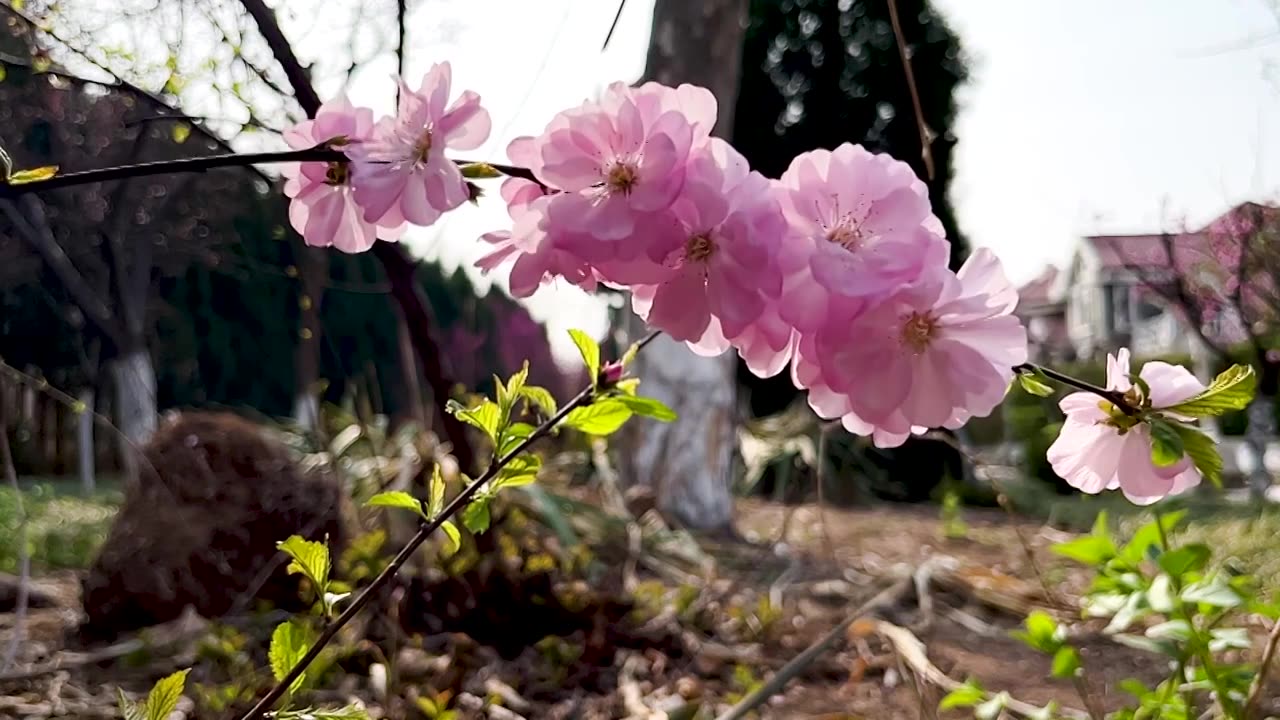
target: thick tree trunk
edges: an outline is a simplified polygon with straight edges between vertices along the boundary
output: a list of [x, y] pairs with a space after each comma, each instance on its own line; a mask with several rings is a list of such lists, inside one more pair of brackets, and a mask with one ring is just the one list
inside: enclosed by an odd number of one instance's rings
[[1248, 425], [1245, 437], [1245, 446], [1250, 457], [1249, 463], [1250, 467], [1247, 478], [1251, 496], [1259, 500], [1264, 499], [1272, 483], [1271, 475], [1266, 466], [1265, 459], [1268, 442], [1273, 435], [1274, 417], [1274, 398], [1259, 394], [1247, 409]]
[[[732, 352], [714, 359], [696, 356], [682, 344], [663, 337], [652, 343], [638, 358], [634, 367], [644, 393], [668, 403], [681, 416], [674, 424], [634, 423], [623, 438], [623, 481], [629, 485], [644, 484], [653, 488], [659, 510], [670, 519], [692, 528], [711, 531], [728, 530], [732, 523], [732, 489], [736, 452], [736, 362]], [[747, 16], [747, 0], [706, 0], [694, 3], [683, 0], [656, 0], [646, 74], [647, 78], [669, 85], [689, 83], [705, 86], [715, 94], [720, 109], [716, 133], [723, 136], [732, 126], [732, 112], [736, 100], [742, 40]], [[630, 323], [636, 338], [643, 332], [642, 323], [633, 316]]]
[[133, 485], [138, 479], [138, 448], [150, 438], [157, 425], [156, 380], [152, 359], [145, 348], [136, 346], [112, 360], [110, 364], [111, 377], [114, 388], [114, 407], [117, 427], [120, 431], [120, 449], [122, 469], [127, 483]]
[[94, 432], [94, 412], [95, 392], [93, 388], [83, 388], [78, 395], [78, 399], [81, 404], [80, 411], [76, 418], [77, 424], [77, 439], [78, 471], [83, 491], [87, 494], [92, 493], [96, 488]]

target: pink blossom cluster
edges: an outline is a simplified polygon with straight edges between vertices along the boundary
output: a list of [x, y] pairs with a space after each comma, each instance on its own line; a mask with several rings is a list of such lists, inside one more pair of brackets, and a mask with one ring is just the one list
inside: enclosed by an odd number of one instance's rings
[[[501, 188], [512, 226], [482, 236], [489, 252], [476, 264], [484, 271], [508, 268], [512, 295], [526, 298], [544, 284], [561, 280], [585, 289], [605, 286], [629, 291], [633, 310], [650, 324], [707, 356], [735, 349], [753, 372], [765, 378], [787, 370], [815, 411], [886, 448], [933, 427], [955, 428], [996, 408], [1028, 354], [1026, 332], [1012, 312], [1019, 298], [994, 254], [978, 249], [957, 273], [948, 268], [950, 248], [924, 185], [906, 164], [851, 143], [801, 154], [777, 181], [751, 170], [744, 156], [712, 133], [718, 117], [715, 98], [702, 87], [615, 83], [599, 99], [555, 115], [538, 136], [517, 138], [506, 149], [513, 166]], [[340, 159], [297, 163], [285, 169], [291, 222], [309, 244], [357, 253], [401, 236], [409, 225], [427, 226], [472, 197], [472, 189], [449, 150], [474, 150], [487, 140], [491, 123], [475, 92], [464, 92], [451, 102], [451, 67], [433, 65], [416, 91], [401, 82], [397, 113], [373, 123], [373, 113], [339, 98], [285, 134], [290, 147], [341, 149]], [[1125, 409], [1094, 393], [1076, 393], [1064, 398], [1065, 429], [1047, 454], [1056, 472], [1085, 493], [1117, 488], [1136, 503], [1148, 503], [1197, 485], [1201, 475], [1186, 455], [1167, 465], [1153, 460], [1150, 412], [1181, 420], [1169, 409], [1205, 389], [1185, 368], [1149, 362], [1133, 380], [1127, 350], [1109, 359], [1107, 390], [1125, 396]]]
[[[508, 147], [509, 160], [531, 176], [507, 178], [501, 189], [512, 227], [482, 237], [492, 250], [477, 263], [485, 272], [509, 266], [511, 292], [526, 297], [543, 284], [560, 279], [589, 290], [600, 285], [629, 290], [633, 309], [650, 324], [707, 356], [735, 349], [755, 374], [769, 377], [787, 368], [817, 413], [888, 447], [930, 427], [957, 427], [973, 416], [987, 415], [999, 403], [1027, 352], [1025, 330], [1011, 312], [1018, 298], [992, 253], [979, 249], [957, 274], [948, 268], [949, 243], [931, 210], [926, 187], [906, 164], [853, 144], [801, 154], [778, 181], [761, 176], [731, 145], [711, 135], [718, 115], [712, 93], [689, 84], [673, 88], [650, 82], [635, 88], [615, 82], [599, 98], [555, 115], [538, 136], [517, 138]], [[475, 93], [465, 92], [450, 105], [450, 70], [446, 63], [432, 68], [416, 92], [402, 83], [398, 113], [373, 124], [370, 112], [338, 99], [285, 137], [295, 149], [327, 144], [344, 149], [347, 162], [302, 162], [287, 172], [292, 221], [308, 242], [354, 253], [399, 236], [407, 225], [428, 225], [470, 197], [466, 181], [444, 151], [474, 149], [486, 140], [491, 124]]]

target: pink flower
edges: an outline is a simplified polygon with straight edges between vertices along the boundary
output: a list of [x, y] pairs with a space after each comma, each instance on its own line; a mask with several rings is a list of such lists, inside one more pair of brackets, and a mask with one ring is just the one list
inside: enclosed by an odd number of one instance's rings
[[416, 93], [400, 79], [400, 99], [396, 116], [382, 118], [375, 127], [372, 137], [356, 149], [355, 193], [367, 220], [382, 226], [398, 226], [406, 221], [419, 226], [431, 225], [445, 212], [461, 205], [470, 198], [466, 182], [456, 165], [444, 156], [445, 149], [474, 150], [487, 139], [491, 128], [490, 115], [480, 105], [479, 95], [467, 90], [451, 105], [446, 108], [451, 88], [451, 67], [447, 62], [431, 66]]
[[[379, 237], [389, 240], [398, 238], [404, 228], [378, 228], [366, 219], [356, 202], [351, 181], [351, 167], [346, 161], [292, 163], [284, 166], [281, 171], [286, 180], [284, 191], [292, 200], [289, 210], [290, 222], [308, 245], [319, 247], [334, 247], [343, 252], [356, 253], [368, 250]], [[284, 140], [293, 149], [312, 148], [326, 143], [350, 147], [357, 145], [368, 137], [373, 127], [372, 110], [353, 107], [344, 95], [323, 105], [314, 118], [297, 124], [284, 133]]]
[[508, 204], [508, 211], [514, 222], [513, 231], [499, 231], [482, 235], [482, 240], [493, 245], [497, 248], [475, 263], [486, 274], [510, 260], [510, 293], [518, 298], [531, 296], [540, 285], [559, 276], [586, 290], [593, 290], [597, 283], [596, 274], [590, 266], [570, 252], [555, 246], [553, 237], [546, 232], [547, 219], [545, 210], [551, 199], [537, 183], [519, 178], [511, 178], [502, 183], [501, 194]]
[[634, 89], [614, 82], [600, 100], [557, 115], [538, 138], [522, 138], [512, 143], [509, 153], [513, 162], [527, 165], [548, 186], [567, 192], [557, 197], [551, 213], [565, 230], [585, 233], [602, 241], [624, 241], [634, 247], [638, 217], [668, 209], [683, 186], [686, 162], [696, 140], [704, 140], [714, 122], [716, 106], [712, 95], [707, 90], [686, 85], [675, 89], [652, 83]]
[[[660, 283], [632, 287], [632, 308], [652, 326], [687, 344], [696, 352], [712, 356], [723, 352], [764, 314], [768, 305], [780, 296], [783, 278], [776, 259], [776, 246], [785, 224], [768, 179], [750, 170], [746, 160], [723, 140], [713, 139], [691, 160], [682, 192], [662, 219], [674, 241], [664, 263], [673, 273]], [[606, 265], [604, 276], [612, 275]]]
[[796, 157], [780, 180], [780, 198], [791, 232], [811, 244], [810, 271], [817, 286], [805, 289], [801, 301], [789, 300], [790, 320], [803, 329], [822, 317], [822, 305], [830, 295], [858, 298], [877, 298], [946, 266], [949, 252], [939, 220], [931, 214], [927, 190], [907, 165], [882, 154], [872, 154], [860, 146], [846, 143], [832, 151], [816, 150]]
[[[1092, 393], [1078, 392], [1066, 396], [1059, 405], [1067, 416], [1059, 437], [1049, 449], [1047, 456], [1055, 472], [1072, 486], [1086, 493], [1095, 494], [1111, 489], [1120, 489], [1129, 500], [1140, 505], [1150, 504], [1166, 496], [1180, 493], [1199, 484], [1200, 474], [1187, 456], [1167, 467], [1157, 466], [1152, 459], [1151, 427], [1145, 422], [1128, 418], [1111, 404]], [[1205, 390], [1204, 386], [1185, 368], [1161, 362], [1148, 362], [1138, 375], [1149, 386], [1151, 409], [1169, 408]], [[1121, 349], [1117, 356], [1108, 356], [1107, 389], [1138, 395], [1130, 379], [1130, 357], [1128, 349]]]
[[809, 391], [810, 405], [823, 417], [840, 417], [847, 430], [872, 437], [879, 446], [899, 445], [910, 434], [931, 427], [957, 427], [971, 417], [988, 415], [1003, 398], [1016, 366], [1027, 361], [1026, 331], [1011, 312], [1018, 299], [993, 253], [979, 248], [956, 275], [946, 270], [927, 276], [872, 305], [851, 298], [834, 301], [816, 331], [800, 333], [793, 366], [793, 381]]

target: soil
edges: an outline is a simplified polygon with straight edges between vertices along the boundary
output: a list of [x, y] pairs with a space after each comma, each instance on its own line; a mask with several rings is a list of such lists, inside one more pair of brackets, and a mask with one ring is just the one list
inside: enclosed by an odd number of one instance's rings
[[[473, 699], [486, 697], [476, 684], [499, 681], [529, 703], [518, 716], [530, 718], [627, 718], [627, 695], [656, 699], [704, 698], [723, 708], [843, 620], [854, 608], [886, 586], [895, 572], [917, 569], [931, 557], [948, 556], [958, 561], [961, 575], [1000, 594], [1049, 606], [1078, 596], [1088, 580], [1084, 572], [1050, 553], [1049, 546], [1071, 536], [997, 510], [965, 510], [963, 534], [947, 538], [936, 507], [886, 504], [856, 509], [819, 509], [812, 504], [786, 506], [750, 499], [739, 502], [737, 526], [742, 538], [701, 542], [702, 549], [716, 559], [715, 577], [689, 609], [676, 619], [609, 612], [608, 637], [637, 639], [662, 622], [662, 644], [607, 641], [616, 648], [597, 660], [549, 661], [566, 649], [593, 647], [592, 630], [567, 630], [559, 645], [543, 643], [520, 652], [483, 646], [460, 634], [428, 634], [400, 650], [400, 670], [409, 698], [437, 687], [445, 675], [469, 674], [449, 682]], [[956, 681], [975, 677], [985, 687], [1040, 706], [1050, 701], [1080, 709], [1082, 701], [1070, 683], [1049, 678], [1049, 661], [1008, 636], [1021, 619], [942, 585], [930, 593], [934, 612], [922, 616], [918, 599], [909, 598], [885, 616], [889, 621], [915, 628], [932, 662]], [[761, 718], [862, 718], [878, 720], [972, 717], [964, 712], [934, 713], [941, 691], [916, 688], [888, 645], [871, 636], [841, 640], [760, 711]], [[1102, 709], [1113, 709], [1124, 699], [1114, 687], [1127, 677], [1153, 681], [1164, 670], [1158, 658], [1093, 635], [1080, 640], [1091, 695]], [[141, 672], [136, 662], [115, 661], [60, 677], [59, 683], [78, 686], [82, 704], [115, 701], [106, 688], [118, 684], [140, 693], [152, 679], [191, 657], [181, 654]], [[70, 607], [33, 609], [28, 627], [32, 654], [47, 657], [62, 645], [76, 614], [77, 579], [73, 573], [43, 579], [45, 587], [64, 585]], [[0, 683], [0, 717], [92, 716], [83, 712], [57, 712], [48, 683]], [[346, 667], [334, 699], [359, 696], [372, 706], [380, 703], [363, 676]], [[751, 608], [761, 608], [769, 596], [782, 599], [782, 613], [752, 630]], [[409, 701], [390, 700], [380, 716], [419, 718]], [[0, 613], [0, 651], [7, 643], [12, 617]], [[504, 716], [468, 709], [459, 703], [459, 718]], [[666, 580], [667, 593], [678, 593], [678, 583]], [[413, 662], [423, 668], [421, 677], [410, 674]], [[520, 616], [491, 620], [520, 623]]]

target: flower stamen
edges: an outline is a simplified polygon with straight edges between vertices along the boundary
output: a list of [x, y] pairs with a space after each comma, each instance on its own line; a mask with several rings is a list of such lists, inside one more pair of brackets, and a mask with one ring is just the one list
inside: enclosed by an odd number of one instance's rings
[[608, 190], [613, 193], [629, 194], [637, 182], [638, 178], [636, 168], [629, 164], [621, 162], [616, 162], [606, 172], [605, 184]]
[[932, 316], [926, 313], [913, 312], [905, 321], [902, 328], [901, 338], [903, 343], [914, 350], [918, 354], [927, 349], [937, 329], [937, 322]]
[[685, 253], [686, 260], [697, 262], [703, 262], [710, 258], [715, 252], [716, 248], [715, 244], [709, 236], [705, 233], [690, 237], [686, 244]]
[[426, 129], [415, 144], [413, 149], [414, 155], [414, 159], [419, 163], [426, 163], [430, 152], [433, 146], [433, 134], [431, 129]]
[[328, 163], [324, 181], [326, 185], [333, 186], [342, 186], [347, 184], [349, 179], [350, 173], [347, 162], [336, 161]]

